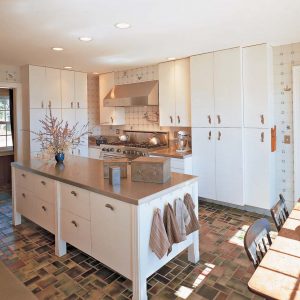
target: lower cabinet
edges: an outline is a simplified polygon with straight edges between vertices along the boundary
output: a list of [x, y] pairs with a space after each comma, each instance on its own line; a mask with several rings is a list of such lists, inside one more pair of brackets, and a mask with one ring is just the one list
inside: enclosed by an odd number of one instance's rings
[[[128, 278], [132, 279], [131, 261], [132, 253], [132, 222], [133, 218], [132, 213], [132, 205], [98, 194], [90, 193], [91, 209], [91, 229], [92, 251], [92, 256]], [[112, 257], [111, 253], [115, 253]]]
[[99, 149], [94, 148], [90, 147], [88, 149], [89, 158], [98, 159], [100, 159], [101, 154], [101, 150]]

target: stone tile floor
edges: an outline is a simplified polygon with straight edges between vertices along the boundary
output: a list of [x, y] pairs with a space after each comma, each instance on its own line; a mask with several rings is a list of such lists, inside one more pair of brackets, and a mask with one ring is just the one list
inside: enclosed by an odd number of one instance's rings
[[[75, 248], [69, 245], [67, 255], [59, 258], [54, 255], [54, 236], [31, 222], [27, 221], [16, 227], [12, 227], [12, 213], [9, 187], [0, 187], [0, 259], [14, 274], [21, 281], [35, 294], [38, 299], [116, 299], [120, 300], [131, 299], [132, 293], [131, 282]], [[149, 299], [189, 299], [193, 300], [208, 299], [230, 299], [235, 300], [262, 299], [248, 291], [247, 284], [254, 269], [248, 260], [243, 247], [243, 237], [248, 226], [261, 216], [236, 209], [204, 202], [200, 202], [199, 212], [200, 228], [200, 251], [201, 259], [198, 264], [188, 263], [186, 250], [148, 279], [148, 289]]]

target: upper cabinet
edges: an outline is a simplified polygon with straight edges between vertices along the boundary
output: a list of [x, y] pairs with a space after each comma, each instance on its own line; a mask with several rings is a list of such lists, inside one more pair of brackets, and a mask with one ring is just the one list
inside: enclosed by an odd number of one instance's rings
[[244, 96], [244, 123], [245, 127], [260, 128], [269, 128], [272, 126], [273, 118], [272, 91], [272, 51], [271, 47], [265, 44], [243, 48], [243, 74]]
[[174, 61], [162, 63], [159, 66], [159, 102], [160, 122], [160, 126], [182, 126], [187, 127], [191, 125], [190, 121], [191, 117], [190, 98], [190, 65], [189, 58]]
[[47, 107], [52, 108], [61, 108], [61, 80], [60, 73], [61, 71], [59, 69], [45, 68], [45, 76], [46, 74], [45, 83], [46, 99]]
[[79, 72], [75, 72], [75, 100], [77, 107], [82, 109], [84, 108], [88, 108], [87, 101], [87, 74], [85, 73]]
[[114, 73], [107, 73], [105, 74], [101, 74], [99, 77], [99, 92], [100, 100], [99, 98], [100, 104], [100, 124], [103, 125], [125, 125], [125, 108], [123, 107], [104, 107], [103, 105], [103, 101], [105, 97], [113, 87], [114, 85]]
[[47, 107], [46, 100], [45, 88], [46, 84], [46, 69], [45, 67], [33, 66], [29, 65], [29, 71], [26, 77], [28, 78], [28, 82], [29, 86], [28, 85], [30, 100], [30, 104], [29, 102], [30, 108], [45, 108]]
[[191, 96], [192, 118], [192, 127], [241, 127], [243, 124], [243, 115], [242, 76], [242, 71], [241, 48], [233, 48], [216, 52], [199, 55], [191, 57], [190, 67], [191, 75]]

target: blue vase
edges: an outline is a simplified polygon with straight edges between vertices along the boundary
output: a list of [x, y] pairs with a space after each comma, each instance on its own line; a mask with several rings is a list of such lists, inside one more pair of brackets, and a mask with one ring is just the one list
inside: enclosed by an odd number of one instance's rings
[[65, 158], [64, 153], [60, 152], [62, 153], [57, 153], [55, 156], [55, 161], [56, 159], [57, 163], [62, 163], [64, 160], [64, 156]]

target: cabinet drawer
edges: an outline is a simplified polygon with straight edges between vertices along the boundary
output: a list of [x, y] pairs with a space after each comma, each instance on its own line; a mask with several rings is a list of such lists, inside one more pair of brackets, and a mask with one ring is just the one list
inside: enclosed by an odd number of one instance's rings
[[55, 222], [54, 205], [39, 199], [36, 199], [35, 215], [33, 221], [53, 234], [55, 230]]
[[[61, 231], [62, 239], [76, 247], [86, 253], [90, 255], [91, 253], [91, 226], [90, 222], [67, 211], [61, 209]], [[102, 228], [98, 228], [99, 232]]]
[[171, 158], [171, 168], [180, 169], [184, 170], [184, 159], [181, 159]]
[[132, 255], [132, 250], [131, 246], [132, 238], [132, 214], [131, 205], [99, 194], [91, 193], [91, 224], [92, 246], [92, 256], [126, 277], [132, 279], [131, 259]]
[[36, 197], [40, 199], [49, 203], [54, 204], [55, 198], [55, 181], [51, 179], [41, 176], [35, 174], [31, 174], [32, 179], [32, 183], [31, 186]]
[[61, 189], [61, 208], [85, 219], [90, 220], [90, 195], [89, 191], [82, 189], [66, 184], [62, 184]]
[[20, 185], [18, 185], [16, 191], [16, 209], [19, 213], [27, 218], [32, 220], [34, 218], [35, 212], [35, 207], [36, 209], [33, 193], [24, 188]]
[[33, 183], [32, 182], [32, 175], [34, 174], [24, 171], [25, 170], [15, 168], [15, 173], [16, 185], [19, 186], [25, 187], [27, 190], [31, 190], [32, 188]]

